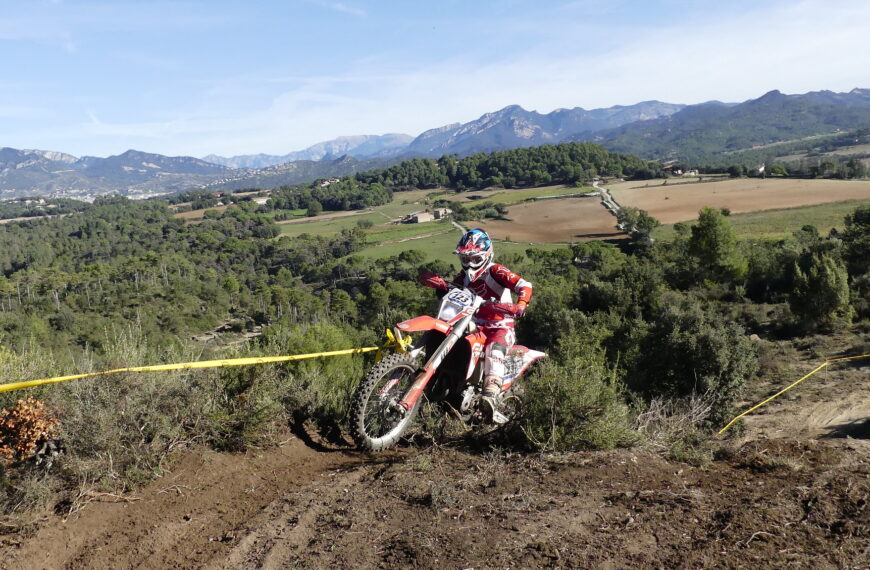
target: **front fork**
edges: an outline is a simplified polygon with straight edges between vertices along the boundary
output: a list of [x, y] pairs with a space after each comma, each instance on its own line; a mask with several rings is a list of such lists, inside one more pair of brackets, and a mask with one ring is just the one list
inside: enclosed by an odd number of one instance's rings
[[413, 409], [419, 400], [432, 377], [446, 356], [461, 337], [472, 317], [471, 313], [461, 320], [457, 323], [439, 347], [435, 351], [427, 362], [402, 400], [397, 403], [395, 407], [396, 411], [403, 415]]

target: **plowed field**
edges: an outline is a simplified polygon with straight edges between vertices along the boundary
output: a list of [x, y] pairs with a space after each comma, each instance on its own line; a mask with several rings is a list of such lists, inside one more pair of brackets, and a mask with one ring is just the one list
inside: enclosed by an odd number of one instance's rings
[[665, 224], [696, 219], [699, 210], [705, 206], [730, 209], [732, 213], [740, 213], [813, 205], [857, 199], [870, 199], [870, 181], [811, 180], [789, 179], [759, 179], [748, 178], [706, 183], [679, 183], [672, 181], [665, 185], [660, 181], [650, 181], [648, 186], [640, 182], [628, 182], [608, 186], [617, 202], [623, 206], [631, 206], [643, 209]]
[[513, 206], [509, 209], [508, 220], [487, 220], [474, 223], [496, 238], [519, 242], [565, 242], [626, 237], [615, 228], [616, 219], [604, 207], [597, 198], [565, 198], [559, 199], [534, 201]]

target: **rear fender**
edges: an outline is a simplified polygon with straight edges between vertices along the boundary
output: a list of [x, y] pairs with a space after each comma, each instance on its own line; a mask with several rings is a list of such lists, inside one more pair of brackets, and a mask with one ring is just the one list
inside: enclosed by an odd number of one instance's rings
[[431, 330], [436, 330], [445, 334], [449, 332], [450, 328], [450, 324], [430, 316], [420, 316], [409, 320], [398, 323], [395, 327], [403, 332], [419, 332]]
[[521, 345], [515, 345], [508, 350], [508, 358], [512, 358], [521, 357], [521, 362], [519, 368], [515, 374], [509, 374], [505, 376], [502, 390], [505, 391], [520, 377], [527, 371], [531, 364], [540, 359], [547, 356], [546, 353], [530, 349]]

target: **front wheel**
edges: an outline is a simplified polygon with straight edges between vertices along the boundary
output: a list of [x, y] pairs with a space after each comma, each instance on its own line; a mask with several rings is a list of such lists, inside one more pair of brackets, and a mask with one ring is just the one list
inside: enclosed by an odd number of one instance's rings
[[389, 355], [376, 364], [365, 377], [354, 394], [351, 406], [351, 436], [361, 448], [372, 451], [381, 451], [395, 444], [408, 428], [419, 407], [419, 400], [413, 409], [403, 412], [399, 410], [398, 402], [403, 398], [415, 380], [419, 366], [416, 358], [407, 353]]

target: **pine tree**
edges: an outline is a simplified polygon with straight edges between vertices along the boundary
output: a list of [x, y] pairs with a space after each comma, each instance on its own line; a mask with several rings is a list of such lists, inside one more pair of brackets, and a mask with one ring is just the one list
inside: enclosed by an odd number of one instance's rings
[[816, 252], [805, 256], [794, 265], [794, 287], [789, 300], [792, 311], [809, 330], [821, 328], [829, 329], [841, 323], [847, 323], [851, 320], [850, 294], [847, 271], [844, 263], [826, 252]]

